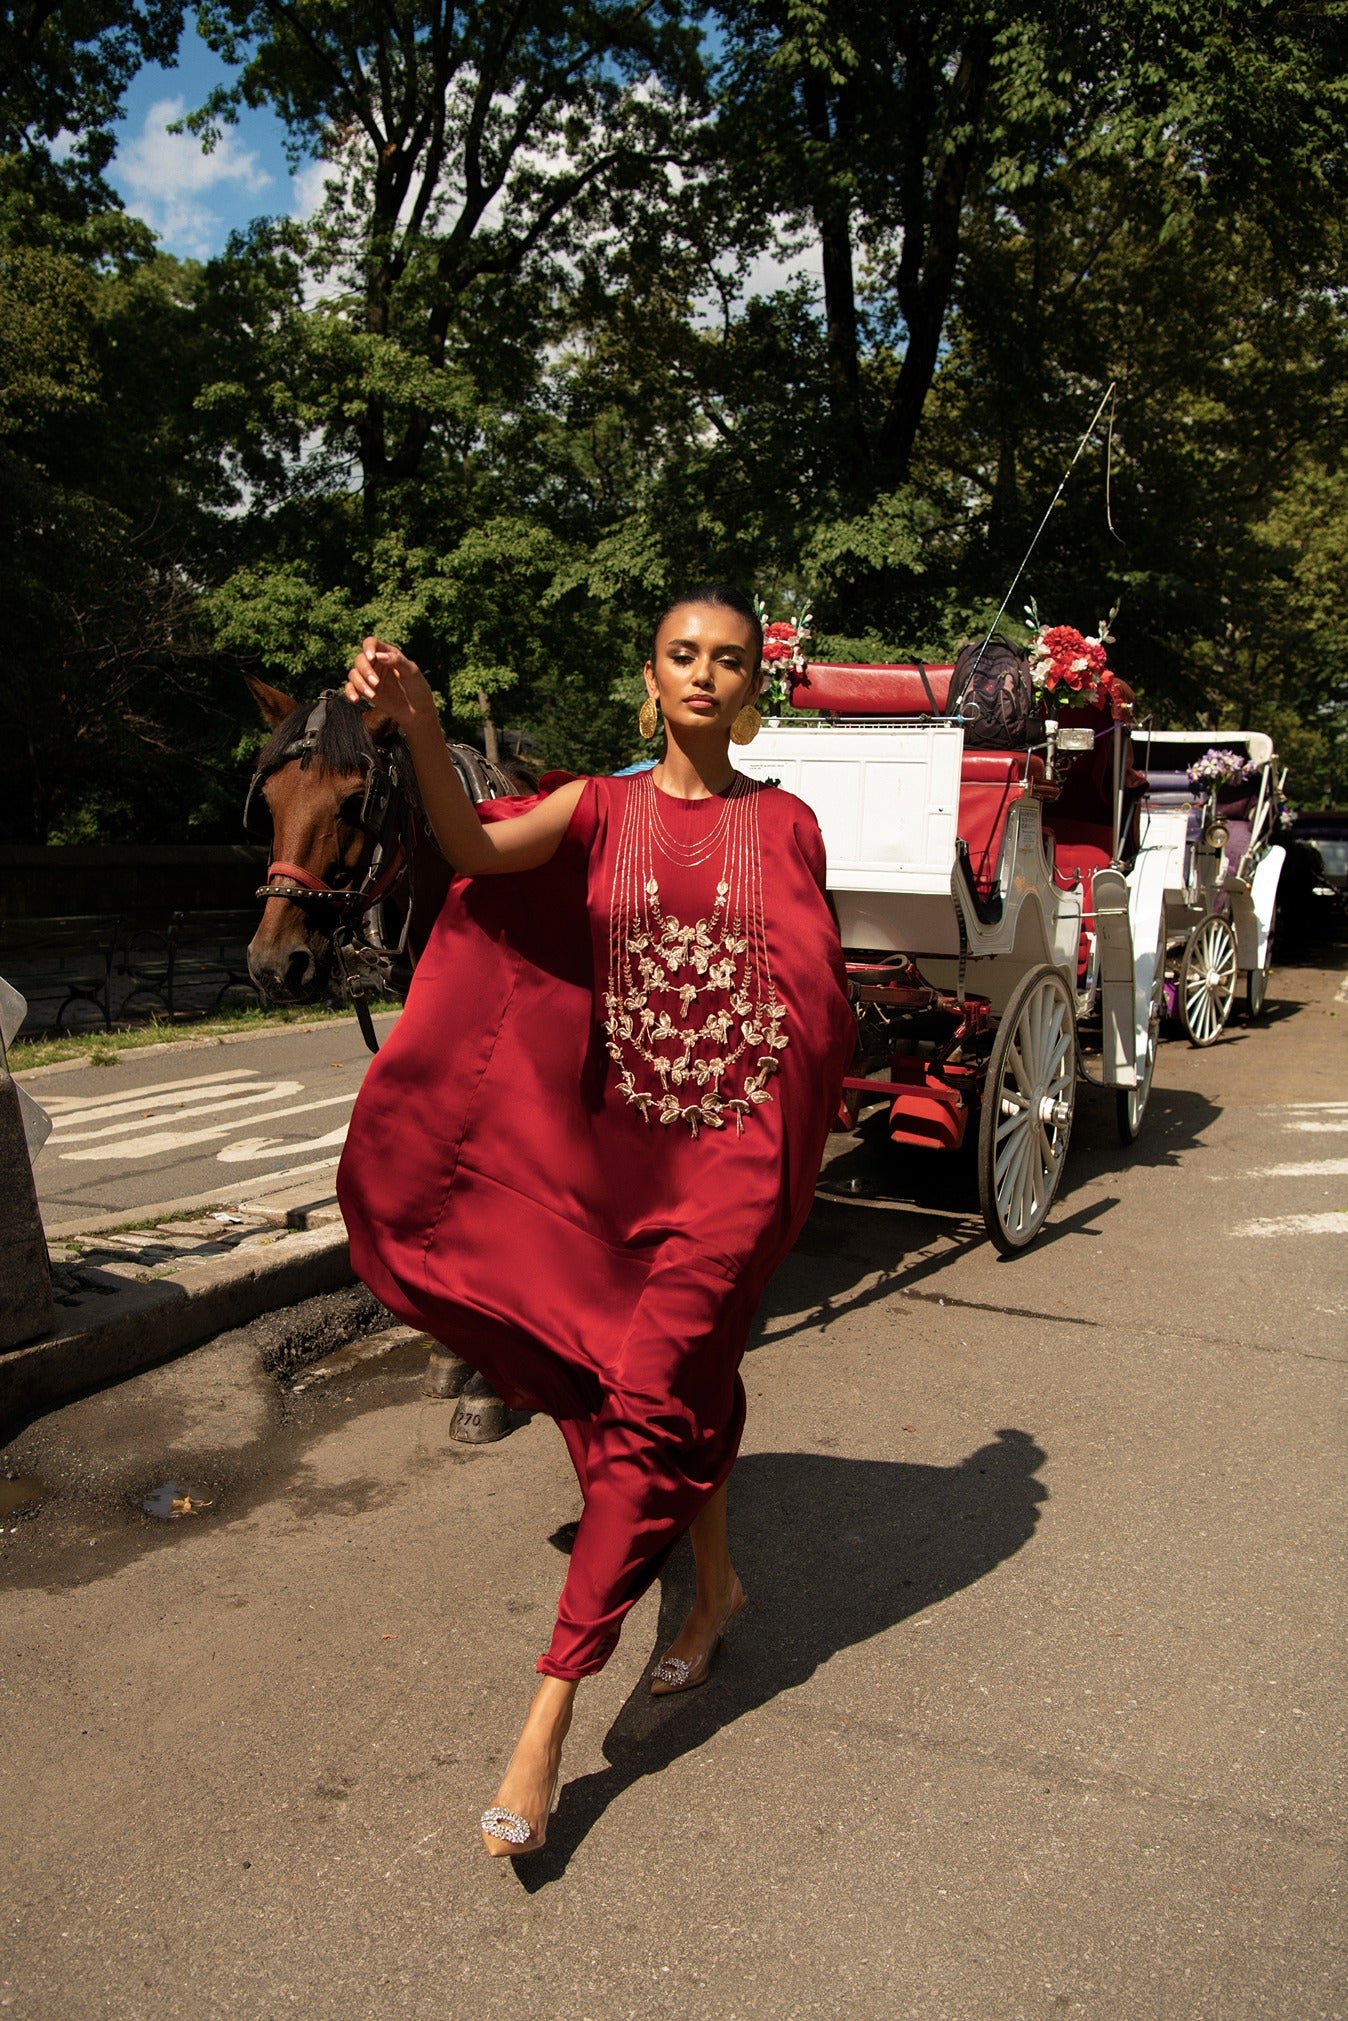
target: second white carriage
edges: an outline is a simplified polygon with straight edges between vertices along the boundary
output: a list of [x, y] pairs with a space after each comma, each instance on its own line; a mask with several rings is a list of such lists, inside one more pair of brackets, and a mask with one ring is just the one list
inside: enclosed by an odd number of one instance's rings
[[[1277, 839], [1283, 775], [1270, 737], [1258, 732], [1196, 731], [1149, 732], [1138, 736], [1136, 756], [1146, 781], [1137, 810], [1138, 837], [1145, 847], [1164, 854], [1167, 946], [1166, 1007], [1194, 1046], [1206, 1047], [1219, 1038], [1231, 1013], [1240, 980], [1244, 977], [1247, 1011], [1253, 1020], [1262, 1014], [1266, 1000], [1278, 886], [1286, 850]], [[1222, 759], [1231, 760], [1223, 778]]]

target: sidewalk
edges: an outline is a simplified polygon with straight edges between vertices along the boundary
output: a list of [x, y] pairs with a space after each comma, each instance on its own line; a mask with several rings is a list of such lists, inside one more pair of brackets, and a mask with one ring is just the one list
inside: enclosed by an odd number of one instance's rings
[[225, 1184], [212, 1195], [166, 1203], [135, 1219], [95, 1215], [84, 1228], [67, 1225], [53, 1232], [49, 1247], [59, 1332], [0, 1355], [0, 1424], [149, 1366], [271, 1311], [350, 1282], [346, 1235], [333, 1189], [335, 1171], [330, 1166], [270, 1190], [257, 1177]]

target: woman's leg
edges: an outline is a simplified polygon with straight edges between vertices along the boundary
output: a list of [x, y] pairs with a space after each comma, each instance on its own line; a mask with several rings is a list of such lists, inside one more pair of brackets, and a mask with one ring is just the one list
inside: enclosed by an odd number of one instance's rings
[[729, 1619], [744, 1605], [745, 1595], [731, 1559], [728, 1543], [727, 1484], [723, 1484], [700, 1511], [688, 1530], [696, 1567], [696, 1591], [693, 1604], [678, 1634], [665, 1653], [698, 1669], [709, 1659]]
[[551, 1796], [557, 1780], [563, 1745], [570, 1725], [577, 1684], [548, 1676], [541, 1678], [495, 1803], [523, 1819], [531, 1828], [531, 1841], [521, 1846], [483, 1832], [483, 1844], [492, 1856], [517, 1856], [546, 1835]]
[[[591, 1417], [560, 1422], [585, 1497], [551, 1645], [538, 1664], [542, 1672], [569, 1681], [601, 1669], [615, 1646], [624, 1616], [655, 1578], [682, 1535], [700, 1521], [732, 1464], [744, 1422], [744, 1392], [737, 1373], [744, 1324], [738, 1301], [721, 1275], [680, 1262], [653, 1271], [608, 1376], [600, 1407]], [[707, 1531], [711, 1576], [718, 1530], [724, 1552], [724, 1498]]]

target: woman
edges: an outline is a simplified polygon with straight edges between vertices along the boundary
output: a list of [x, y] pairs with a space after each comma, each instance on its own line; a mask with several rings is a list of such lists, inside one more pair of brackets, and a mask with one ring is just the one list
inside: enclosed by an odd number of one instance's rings
[[571, 781], [538, 801], [473, 807], [457, 781], [424, 676], [399, 650], [370, 637], [354, 661], [345, 693], [397, 722], [410, 746], [429, 823], [456, 879], [394, 1034], [368, 1070], [343, 1157], [338, 1184], [356, 1271], [387, 1305], [480, 1368], [507, 1402], [554, 1416], [569, 1448], [585, 1501], [541, 1681], [482, 1837], [489, 1854], [521, 1854], [543, 1845], [577, 1684], [608, 1660], [624, 1618], [687, 1530], [698, 1578], [692, 1611], [651, 1678], [654, 1693], [688, 1690], [705, 1681], [725, 1628], [745, 1602], [726, 1544], [726, 1488], [745, 1418], [739, 1364], [759, 1295], [803, 1222], [853, 1040], [838, 935], [825, 894], [823, 841], [812, 813], [790, 794], [752, 782], [732, 767], [728, 745], [756, 733], [763, 634], [751, 606], [737, 592], [713, 585], [683, 597], [661, 619], [645, 671], [644, 737], [665, 724], [665, 754], [651, 773]]

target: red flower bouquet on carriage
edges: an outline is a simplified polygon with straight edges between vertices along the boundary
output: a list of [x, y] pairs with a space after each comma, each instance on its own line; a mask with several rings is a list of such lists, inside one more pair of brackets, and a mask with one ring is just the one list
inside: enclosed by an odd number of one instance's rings
[[1069, 705], [1095, 705], [1107, 709], [1116, 723], [1129, 717], [1134, 699], [1132, 690], [1108, 668], [1105, 646], [1112, 641], [1108, 620], [1101, 623], [1098, 635], [1083, 635], [1074, 626], [1038, 626], [1037, 616], [1031, 615], [1038, 628], [1030, 647], [1031, 669], [1034, 686], [1043, 695], [1062, 687], [1070, 691], [1062, 699]]
[[775, 621], [765, 625], [763, 632], [764, 640], [762, 658], [771, 667], [791, 660], [796, 656], [798, 644], [802, 636], [797, 627], [788, 621]]
[[793, 619], [769, 621], [765, 604], [756, 598], [756, 606], [763, 630], [762, 660], [768, 672], [763, 701], [770, 714], [774, 716], [785, 701], [789, 700], [792, 681], [804, 675], [806, 665], [805, 642], [810, 636], [811, 613], [806, 612]]

